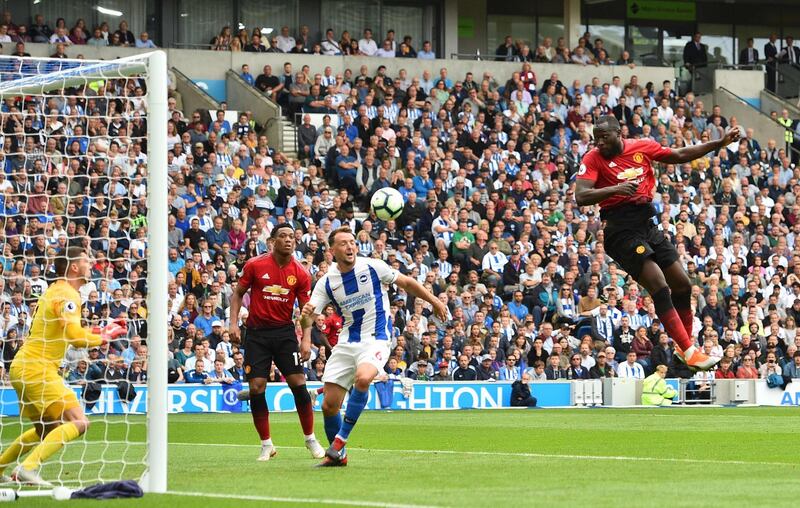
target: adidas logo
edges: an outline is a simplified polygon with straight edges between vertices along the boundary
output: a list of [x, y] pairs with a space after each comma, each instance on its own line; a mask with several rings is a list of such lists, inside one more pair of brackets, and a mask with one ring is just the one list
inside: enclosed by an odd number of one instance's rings
[[271, 279], [270, 278], [269, 274], [267, 273], [266, 273], [260, 278], [267, 280]]

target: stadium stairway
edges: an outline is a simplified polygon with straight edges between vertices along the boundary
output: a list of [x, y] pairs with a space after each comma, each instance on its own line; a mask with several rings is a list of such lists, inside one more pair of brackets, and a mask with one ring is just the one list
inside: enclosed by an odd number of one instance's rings
[[765, 89], [760, 92], [760, 109], [762, 113], [769, 115], [771, 111], [776, 111], [780, 117], [781, 109], [788, 109], [791, 118], [796, 118], [800, 117], [800, 109], [797, 102], [789, 101], [778, 96], [768, 90]]
[[220, 109], [220, 104], [202, 88], [175, 67], [171, 67], [170, 71], [174, 76], [174, 86], [180, 99], [177, 105], [179, 110], [191, 112], [198, 110], [215, 110]]
[[284, 127], [283, 118], [280, 106], [266, 97], [256, 89], [243, 80], [237, 73], [229, 69], [226, 74], [226, 95], [229, 108], [238, 111], [250, 111], [258, 124], [264, 126], [262, 133], [265, 132], [272, 146], [282, 152], [291, 152], [295, 150], [295, 145], [284, 146], [283, 131]]
[[745, 128], [753, 128], [758, 133], [761, 140], [774, 139], [780, 144], [784, 137], [784, 128], [760, 110], [726, 88], [721, 87], [714, 90], [713, 94], [698, 95], [696, 100], [700, 100], [706, 105], [719, 105], [728, 117], [735, 116], [739, 124]]
[[281, 139], [282, 141], [283, 153], [288, 157], [292, 159], [297, 158], [298, 153], [297, 152], [297, 129], [296, 125], [286, 119], [285, 117], [281, 116], [280, 118], [282, 135]]

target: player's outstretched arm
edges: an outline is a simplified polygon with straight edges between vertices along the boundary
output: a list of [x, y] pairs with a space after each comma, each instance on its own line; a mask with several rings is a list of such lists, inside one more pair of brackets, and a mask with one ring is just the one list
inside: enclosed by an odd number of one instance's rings
[[684, 147], [679, 149], [673, 149], [671, 154], [661, 159], [661, 162], [672, 164], [679, 164], [689, 162], [702, 157], [712, 151], [716, 151], [733, 143], [739, 141], [741, 133], [739, 128], [730, 128], [724, 137], [719, 140], [697, 145]]
[[433, 306], [435, 314], [443, 321], [447, 321], [449, 318], [447, 306], [440, 300], [417, 281], [410, 277], [400, 274], [396, 280], [395, 284], [409, 293], [428, 302]]

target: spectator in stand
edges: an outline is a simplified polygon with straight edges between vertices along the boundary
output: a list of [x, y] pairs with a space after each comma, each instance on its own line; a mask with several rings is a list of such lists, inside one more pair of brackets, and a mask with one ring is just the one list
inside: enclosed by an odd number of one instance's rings
[[368, 56], [375, 56], [378, 51], [378, 47], [376, 43], [372, 38], [372, 30], [368, 28], [363, 31], [363, 38], [358, 41], [358, 52], [363, 55]]
[[793, 45], [793, 36], [786, 36], [785, 41], [785, 46], [781, 51], [778, 58], [780, 62], [793, 64], [796, 65], [800, 64], [800, 48]]
[[268, 50], [261, 43], [260, 35], [255, 34], [251, 39], [250, 42], [242, 49], [246, 52], [265, 52]]
[[599, 379], [615, 377], [616, 373], [613, 367], [608, 363], [607, 359], [608, 357], [606, 352], [602, 351], [596, 355], [596, 364], [589, 369], [588, 375], [589, 379]]
[[140, 34], [140, 38], [135, 41], [135, 47], [138, 48], [158, 48], [153, 41], [149, 39], [149, 35], [147, 32], [143, 32]]
[[128, 24], [126, 20], [121, 20], [118, 26], [118, 30], [115, 32], [119, 37], [120, 45], [128, 47], [134, 47], [136, 44], [136, 40], [134, 35], [129, 29]]
[[783, 375], [793, 379], [800, 379], [800, 350], [796, 350], [792, 355], [790, 360], [786, 364], [782, 371]]
[[683, 52], [683, 58], [685, 67], [693, 72], [696, 67], [704, 67], [708, 64], [707, 46], [701, 43], [702, 34], [699, 31], [694, 33], [692, 40], [686, 43]]
[[778, 363], [776, 354], [772, 352], [767, 353], [765, 362], [758, 368], [759, 378], [765, 379], [772, 375], [782, 376], [782, 371], [781, 367]]
[[56, 29], [55, 33], [52, 34], [49, 40], [49, 44], [56, 44], [71, 45], [72, 43], [67, 33], [66, 28], [62, 27]]
[[108, 41], [104, 38], [100, 27], [95, 27], [93, 31], [93, 35], [87, 42], [88, 45], [96, 47], [104, 47], [108, 45]]
[[290, 35], [289, 28], [288, 26], [281, 26], [280, 33], [277, 37], [277, 47], [282, 51], [280, 52], [289, 53], [296, 46], [296, 42], [295, 38]]
[[521, 379], [515, 380], [512, 386], [511, 399], [510, 403], [512, 407], [536, 407], [537, 399], [531, 395], [530, 387], [531, 377], [527, 372], [522, 374]]
[[50, 38], [53, 34], [53, 32], [47, 24], [45, 23], [44, 18], [41, 14], [36, 14], [34, 17], [34, 22], [29, 28], [29, 32], [32, 42], [43, 43], [50, 42]]
[[475, 367], [470, 364], [470, 357], [465, 354], [459, 355], [458, 366], [453, 372], [452, 376], [454, 381], [475, 381], [477, 377], [477, 373]]
[[496, 49], [495, 53], [497, 61], [503, 61], [510, 62], [515, 61], [519, 54], [518, 48], [514, 43], [512, 36], [506, 36], [502, 44]]
[[335, 38], [334, 32], [331, 28], [327, 28], [325, 35], [325, 39], [321, 43], [322, 54], [329, 56], [337, 56], [342, 54], [342, 49], [339, 42]]
[[185, 370], [185, 382], [189, 384], [209, 384], [213, 382], [203, 362], [196, 362], [193, 368]]
[[432, 48], [432, 45], [430, 41], [427, 40], [423, 42], [421, 50], [417, 52], [417, 58], [422, 59], [435, 59], [436, 55]]
[[637, 362], [637, 356], [634, 351], [630, 351], [627, 355], [626, 362], [620, 363], [617, 369], [617, 377], [624, 378], [645, 379], [645, 372], [641, 364]]
[[382, 47], [377, 50], [374, 55], [375, 56], [383, 58], [393, 58], [396, 56], [396, 52], [392, 48], [392, 41], [386, 39], [383, 43]]
[[62, 59], [64, 58], [68, 58], [68, 57], [66, 53], [66, 45], [62, 43], [57, 43], [56, 45], [56, 49], [55, 53], [51, 54], [49, 58], [58, 58]]
[[737, 368], [736, 375], [736, 379], [759, 379], [759, 374], [758, 370], [754, 367], [754, 358], [748, 355], [742, 359], [742, 364]]
[[0, 43], [11, 43], [12, 39], [8, 31], [8, 26], [4, 24], [0, 25]]

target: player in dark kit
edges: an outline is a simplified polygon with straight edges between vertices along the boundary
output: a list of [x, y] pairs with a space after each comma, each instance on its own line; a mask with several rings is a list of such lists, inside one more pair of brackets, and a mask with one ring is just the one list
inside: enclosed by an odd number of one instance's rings
[[244, 367], [249, 386], [250, 405], [254, 424], [262, 442], [261, 452], [258, 461], [267, 461], [277, 453], [270, 437], [269, 414], [265, 396], [266, 383], [273, 361], [284, 376], [293, 394], [305, 439], [305, 444], [314, 458], [322, 458], [326, 453], [314, 435], [314, 420], [312, 403], [306, 387], [302, 363], [309, 359], [311, 343], [310, 329], [305, 332], [299, 348], [293, 314], [295, 300], [299, 301], [300, 307], [309, 301], [311, 285], [310, 275], [293, 257], [295, 246], [294, 230], [287, 224], [275, 226], [271, 234], [273, 245], [271, 253], [255, 257], [247, 261], [232, 297], [230, 308], [230, 333], [232, 341], [239, 342], [241, 337], [238, 321], [243, 298], [247, 291], [251, 291], [246, 333], [244, 339], [245, 360]]
[[605, 220], [604, 235], [604, 250], [652, 295], [657, 315], [676, 344], [675, 355], [694, 370], [710, 370], [719, 359], [705, 354], [696, 346], [692, 333], [693, 316], [690, 305], [691, 282], [679, 261], [677, 250], [651, 220], [656, 214], [652, 201], [656, 181], [651, 161], [658, 161], [670, 164], [686, 163], [738, 141], [740, 136], [739, 129], [732, 129], [720, 140], [673, 150], [651, 140], [620, 139], [620, 123], [614, 116], [601, 116], [594, 129], [595, 148], [586, 154], [577, 174], [575, 195], [578, 206], [601, 204], [601, 219]]

